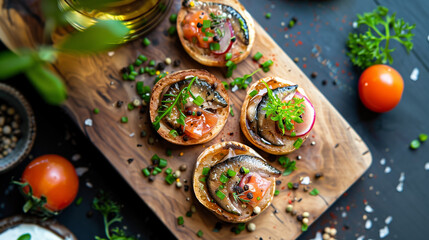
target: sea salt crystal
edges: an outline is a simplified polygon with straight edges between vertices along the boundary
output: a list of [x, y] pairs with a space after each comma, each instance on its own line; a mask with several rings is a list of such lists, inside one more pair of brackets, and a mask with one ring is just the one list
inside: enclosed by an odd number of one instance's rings
[[287, 39], [289, 38], [289, 34], [285, 34], [284, 36], [286, 40]]
[[381, 166], [382, 165], [385, 165], [386, 161], [385, 157], [384, 159], [383, 157], [380, 161]]
[[86, 182], [86, 186], [89, 188], [93, 188], [93, 184], [90, 182]]
[[401, 172], [399, 180], [399, 182], [403, 182], [405, 180], [405, 176], [404, 172]]
[[310, 184], [310, 177], [307, 176], [303, 178], [301, 182], [302, 185], [306, 185]]
[[129, 134], [129, 137], [134, 137], [135, 135], [134, 131], [133, 133]]
[[237, 91], [239, 89], [237, 85], [236, 85], [230, 90], [233, 92]]
[[358, 24], [355, 20], [352, 24], [352, 26], [355, 30], [358, 26]]
[[77, 153], [77, 154], [72, 155], [71, 160], [73, 161], [77, 161], [81, 159], [81, 155]]
[[388, 166], [386, 167], [384, 172], [387, 174], [391, 172], [391, 168]]
[[281, 25], [282, 27], [285, 26], [285, 22], [281, 22]]
[[114, 51], [109, 51], [108, 54], [108, 56], [112, 57], [115, 53]]
[[93, 120], [89, 118], [85, 120], [84, 123], [86, 126], [92, 126], [93, 124]]
[[425, 165], [425, 170], [427, 170], [428, 172], [429, 168], [429, 163], [428, 161]]
[[341, 213], [342, 218], [346, 218], [347, 217], [347, 213], [346, 212], [342, 212], [342, 215]]
[[76, 168], [75, 169], [76, 173], [79, 177], [86, 173], [89, 169], [86, 167], [78, 167]]
[[389, 230], [387, 226], [385, 226], [385, 227], [379, 230], [379, 236], [380, 238], [384, 238], [389, 234]]
[[385, 220], [385, 224], [388, 225], [392, 222], [393, 219], [392, 216], [388, 216]]
[[369, 218], [365, 223], [365, 229], [371, 229], [372, 226], [372, 222]]
[[410, 79], [414, 81], [417, 81], [419, 76], [419, 70], [418, 68], [414, 68], [412, 71], [411, 76], [410, 74]]
[[317, 232], [315, 236], [315, 238], [309, 240], [323, 240], [321, 232]]
[[369, 213], [372, 213], [374, 211], [372, 207], [370, 205], [366, 205], [365, 207], [365, 211]]
[[396, 188], [397, 191], [399, 192], [403, 192], [403, 182], [399, 182], [399, 183]]
[[360, 236], [355, 240], [364, 240], [365, 238], [365, 236], [363, 235], [361, 236]]

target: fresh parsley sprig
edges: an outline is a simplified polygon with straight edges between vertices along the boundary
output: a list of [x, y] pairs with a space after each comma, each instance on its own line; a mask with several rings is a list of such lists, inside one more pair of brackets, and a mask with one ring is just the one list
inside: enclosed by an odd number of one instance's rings
[[[193, 103], [199, 106], [205, 101], [201, 96], [195, 96], [191, 91], [191, 87], [194, 82], [198, 80], [198, 76], [194, 76], [188, 86], [183, 88], [178, 95], [166, 94], [164, 96], [172, 97], [174, 100], [162, 100], [161, 103], [163, 104], [158, 111], [158, 115], [153, 123], [155, 130], [158, 130], [160, 127], [160, 121], [166, 116], [170, 114], [174, 107], [176, 107], [180, 114], [179, 118], [176, 120], [180, 125], [185, 126], [185, 121], [186, 115], [182, 112], [183, 106], [187, 103], [187, 99], [191, 96], [193, 99]], [[170, 106], [164, 105], [169, 103], [173, 103]]]
[[283, 176], [285, 176], [290, 175], [293, 171], [297, 169], [296, 165], [296, 161], [294, 160], [291, 161], [289, 157], [283, 156], [281, 156], [278, 160], [280, 164], [284, 169], [285, 167], [285, 171], [283, 172]]
[[392, 39], [398, 42], [406, 48], [407, 52], [411, 51], [413, 47], [412, 39], [414, 35], [411, 31], [415, 28], [415, 24], [411, 25], [407, 23], [401, 18], [396, 19], [396, 12], [389, 16], [387, 7], [380, 6], [372, 12], [357, 15], [358, 19], [357, 22], [358, 26], [366, 25], [368, 30], [364, 33], [350, 33], [348, 39], [347, 45], [350, 51], [347, 54], [350, 58], [353, 64], [363, 69], [375, 64], [393, 63], [393, 58], [390, 54], [396, 49], [391, 47]]
[[100, 191], [100, 197], [95, 197], [92, 204], [93, 208], [101, 213], [103, 217], [105, 228], [105, 233], [107, 238], [101, 238], [97, 236], [94, 238], [97, 240], [138, 240], [134, 237], [130, 237], [126, 236], [124, 231], [117, 228], [110, 229], [111, 225], [115, 223], [121, 222], [123, 218], [120, 214], [120, 207], [117, 203], [110, 199], [108, 195], [102, 191]]
[[239, 196], [243, 196], [245, 194], [241, 193], [243, 194], [238, 194], [235, 192], [233, 192], [233, 197], [236, 203], [238, 203], [238, 199], [239, 200], [244, 203], [246, 203], [250, 202], [250, 200], [244, 199]]
[[246, 74], [242, 77], [235, 78], [230, 84], [232, 88], [233, 87], [237, 85], [240, 89], [246, 89], [248, 86], [252, 81], [252, 76], [261, 70], [261, 68], [259, 68], [250, 74]]
[[299, 117], [304, 113], [305, 105], [303, 104], [304, 100], [303, 98], [296, 98], [294, 97], [291, 101], [283, 102], [277, 95], [273, 94], [273, 92], [265, 81], [262, 81], [265, 85], [267, 89], [267, 95], [268, 93], [269, 100], [266, 107], [261, 110], [266, 111], [266, 116], [270, 117], [274, 121], [278, 123], [278, 127], [282, 132], [284, 136], [285, 132], [285, 129], [289, 131], [294, 129], [294, 125], [293, 121], [297, 123], [301, 123], [304, 121]]

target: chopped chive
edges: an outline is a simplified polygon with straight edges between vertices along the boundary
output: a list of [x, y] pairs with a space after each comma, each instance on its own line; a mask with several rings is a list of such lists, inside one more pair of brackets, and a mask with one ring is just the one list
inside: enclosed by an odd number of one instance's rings
[[152, 172], [152, 175], [156, 175], [160, 173], [160, 172], [154, 169]]
[[428, 137], [428, 136], [429, 135], [425, 134], [421, 133], [423, 134], [419, 134], [419, 139], [422, 143], [423, 142], [427, 141]]
[[144, 74], [145, 72], [144, 66], [143, 68], [142, 66], [139, 70], [139, 74]]
[[293, 189], [293, 183], [292, 182], [288, 182], [288, 184], [287, 185], [289, 189]]
[[202, 177], [198, 180], [201, 182], [206, 182], [206, 177]]
[[232, 53], [226, 53], [225, 58], [226, 61], [230, 60], [232, 57]]
[[128, 117], [124, 116], [122, 117], [121, 118], [121, 122], [123, 123], [127, 123], [128, 121]]
[[127, 110], [131, 110], [130, 111], [134, 109], [136, 107], [132, 104], [134, 103], [128, 103], [127, 108], [129, 109]]
[[271, 13], [266, 13], [265, 17], [266, 19], [270, 19], [271, 17]]
[[241, 167], [242, 171], [240, 171], [245, 173], [243, 174], [247, 174], [251, 171], [250, 170], [244, 167]]
[[177, 219], [178, 226], [179, 225], [183, 225], [184, 224], [184, 220], [182, 216], [179, 216]]
[[318, 189], [314, 188], [310, 193], [310, 195], [315, 196], [317, 196], [319, 193]]
[[263, 72], [265, 72], [265, 73], [270, 71], [270, 68], [269, 67], [266, 67], [262, 68]]
[[151, 159], [154, 165], [155, 165], [159, 163], [160, 157], [156, 154], [154, 154]]
[[76, 200], [76, 203], [75, 201], [76, 206], [78, 206], [82, 203], [83, 199], [84, 198], [80, 197]]
[[266, 68], [271, 66], [272, 64], [273, 66], [273, 61], [272, 60], [269, 60], [265, 61], [262, 65], [263, 68]]
[[125, 72], [122, 76], [123, 80], [128, 80], [128, 76], [130, 76], [126, 73]]
[[149, 59], [145, 56], [140, 54], [138, 57], [138, 59], [142, 61], [143, 62], [147, 61]]
[[129, 65], [128, 69], [129, 67], [129, 72], [131, 72], [135, 70], [134, 65]]
[[155, 60], [150, 60], [148, 65], [151, 66], [155, 66], [156, 63]]
[[225, 75], [226, 78], [228, 78], [232, 76], [233, 70], [232, 68], [228, 68], [227, 73]]
[[97, 114], [101, 111], [97, 108], [94, 108], [93, 111], [94, 114]]
[[203, 20], [203, 26], [201, 27], [206, 28], [210, 28], [211, 24], [211, 21], [209, 20]]
[[293, 146], [297, 149], [299, 149], [301, 146], [303, 142], [304, 141], [300, 138], [299, 138], [294, 142]]
[[418, 149], [420, 146], [420, 142], [419, 141], [415, 139], [416, 140], [412, 140], [410, 144], [411, 149]]
[[296, 132], [291, 132], [291, 137], [295, 137], [296, 136]]
[[231, 104], [230, 107], [230, 114], [233, 118], [234, 116], [234, 112]]
[[170, 26], [172, 27], [169, 27], [167, 31], [170, 36], [174, 35], [175, 33], [176, 35], [177, 30], [175, 26]]
[[301, 230], [304, 232], [308, 230], [308, 225], [303, 223], [301, 227]]
[[280, 191], [279, 190], [275, 190], [274, 195], [274, 196], [278, 196], [280, 193]]
[[202, 173], [202, 175], [207, 176], [209, 174], [210, 168], [211, 167], [204, 167]]
[[225, 183], [229, 180], [227, 176], [226, 176], [222, 173], [219, 180], [221, 181], [219, 182]]
[[203, 37], [203, 41], [208, 41], [209, 40], [208, 37]]
[[172, 173], [172, 168], [167, 168], [165, 171], [165, 172], [167, 175]]
[[230, 169], [227, 170], [227, 175], [230, 177], [234, 177], [236, 174], [236, 172]]
[[259, 59], [264, 55], [262, 53], [258, 52], [253, 56], [253, 60], [258, 61], [259, 61]]
[[173, 129], [171, 130], [170, 130], [169, 134], [173, 136], [173, 137], [177, 137], [178, 136], [178, 132], [174, 129]]
[[249, 96], [253, 97], [258, 94], [258, 92], [256, 89], [252, 91], [249, 93]]
[[223, 200], [226, 196], [223, 192], [218, 190], [217, 192], [216, 190], [216, 196], [220, 198], [220, 200]]
[[176, 179], [172, 174], [168, 174], [165, 179], [166, 182], [171, 185], [172, 184], [176, 181]]
[[134, 76], [134, 77], [138, 75], [138, 73], [134, 70], [129, 73], [130, 76]]
[[167, 160], [166, 159], [162, 159], [162, 157], [159, 161], [159, 165], [157, 165], [161, 168], [163, 168], [167, 166]]
[[143, 93], [143, 89], [144, 83], [142, 82], [137, 82], [136, 84], [136, 88], [137, 94], [142, 95]]
[[128, 75], [128, 80], [133, 81], [135, 80], [135, 75]]
[[176, 23], [177, 19], [177, 14], [174, 13], [170, 15], [169, 20], [172, 24]]
[[200, 238], [203, 236], [203, 232], [200, 230], [199, 230], [196, 235]]
[[210, 42], [210, 50], [212, 51], [216, 51], [220, 50], [220, 44], [216, 42], [212, 42], [211, 44]]
[[198, 106], [202, 105], [204, 103], [204, 99], [200, 96], [196, 96], [198, 97], [194, 99], [193, 102], [195, 104]]
[[227, 60], [226, 67], [230, 68], [234, 66], [234, 61], [233, 63], [230, 59], [228, 62]]
[[207, 37], [214, 37], [214, 33], [206, 31], [205, 34]]
[[143, 63], [140, 59], [136, 59], [134, 64], [135, 66], [139, 66]]
[[172, 156], [172, 150], [170, 149], [166, 149], [166, 155], [168, 156]]
[[224, 185], [220, 185], [218, 189], [221, 190], [225, 189], [224, 188]]
[[224, 88], [228, 90], [229, 89], [229, 85], [226, 81], [222, 81], [222, 85], [223, 83]]
[[145, 37], [142, 42], [145, 47], [146, 45], [146, 47], [150, 45], [151, 43], [151, 41], [147, 38]]
[[150, 171], [146, 168], [142, 169], [142, 172], [144, 176], [148, 177], [150, 175]]
[[154, 167], [154, 171], [157, 171], [158, 173], [162, 172], [162, 169], [159, 167]]

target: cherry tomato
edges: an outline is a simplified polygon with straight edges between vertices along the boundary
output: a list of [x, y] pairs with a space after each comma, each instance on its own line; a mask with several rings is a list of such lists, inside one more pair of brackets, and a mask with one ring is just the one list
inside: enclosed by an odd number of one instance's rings
[[396, 70], [389, 66], [379, 64], [381, 65], [374, 65], [368, 68], [364, 71], [360, 77], [358, 86], [359, 94], [361, 100], [364, 105], [369, 109], [375, 112], [386, 112], [391, 110], [400, 102], [401, 98], [403, 92], [404, 84], [403, 80], [401, 76]]
[[196, 139], [200, 138], [207, 133], [216, 125], [218, 119], [217, 115], [210, 112], [202, 110], [198, 108], [192, 108], [191, 111], [196, 112], [200, 111], [202, 113], [201, 116], [196, 116], [198, 115], [192, 116], [187, 116], [185, 119], [185, 134], [190, 137]]
[[[40, 198], [42, 195], [46, 197], [47, 201], [44, 207], [53, 211], [58, 211], [64, 209], [73, 202], [78, 192], [79, 181], [74, 167], [68, 160], [58, 155], [43, 155], [33, 160], [25, 169], [21, 179], [23, 183], [27, 182], [31, 186], [34, 196]], [[28, 193], [29, 188], [25, 187], [23, 192]]]

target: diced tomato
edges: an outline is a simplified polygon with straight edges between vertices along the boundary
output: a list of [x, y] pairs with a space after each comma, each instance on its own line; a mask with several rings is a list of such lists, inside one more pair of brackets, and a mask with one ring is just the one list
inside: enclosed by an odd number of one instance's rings
[[206, 111], [202, 110], [199, 108], [194, 107], [189, 110], [194, 111], [195, 112], [200, 111], [202, 112], [201, 116], [194, 115], [188, 116], [185, 119], [185, 134], [190, 137], [195, 139], [199, 139], [200, 138], [211, 130], [216, 124], [218, 120], [218, 118], [216, 114]]
[[[258, 204], [263, 198], [270, 187], [271, 183], [271, 181], [263, 178], [257, 173], [249, 173], [244, 176], [240, 182], [239, 184], [244, 190], [244, 186], [246, 185], [250, 188], [248, 190], [244, 192], [243, 196], [241, 196], [242, 199], [251, 201], [248, 203], [253, 206], [257, 206]], [[248, 193], [252, 193], [253, 197], [252, 198], [248, 198]]]
[[[202, 11], [198, 11], [193, 13], [189, 13], [185, 18], [183, 22], [183, 27], [182, 27], [184, 35], [184, 36], [187, 40], [191, 42], [196, 43], [202, 48], [209, 48], [211, 42], [212, 44], [213, 41], [213, 37], [206, 37], [206, 34], [202, 32], [202, 28], [197, 28], [197, 26], [199, 22], [202, 26], [204, 20], [209, 20], [209, 16], [206, 12]], [[208, 32], [214, 33], [213, 29], [208, 28], [204, 30]], [[206, 41], [203, 40], [208, 40]]]

